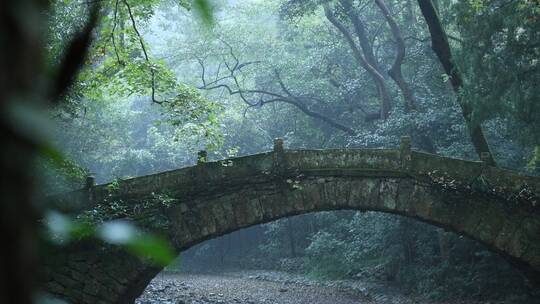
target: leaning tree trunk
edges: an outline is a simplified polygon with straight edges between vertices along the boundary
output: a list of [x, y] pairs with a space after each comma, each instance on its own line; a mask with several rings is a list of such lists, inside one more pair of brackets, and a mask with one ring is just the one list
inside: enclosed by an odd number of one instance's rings
[[483, 132], [480, 124], [473, 123], [472, 118], [472, 107], [460, 97], [460, 91], [463, 87], [463, 83], [461, 75], [457, 67], [454, 63], [451, 50], [446, 33], [443, 28], [436, 8], [432, 0], [418, 0], [420, 8], [428, 26], [431, 35], [432, 47], [440, 61], [447, 75], [449, 76], [452, 87], [457, 94], [457, 99], [460, 106], [471, 137], [472, 142], [475, 149], [480, 158], [485, 161], [490, 165], [495, 166], [496, 162], [491, 152], [487, 141]]

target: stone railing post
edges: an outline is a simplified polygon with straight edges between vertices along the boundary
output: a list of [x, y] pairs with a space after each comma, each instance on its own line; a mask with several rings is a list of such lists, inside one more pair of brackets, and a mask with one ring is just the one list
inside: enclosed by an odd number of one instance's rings
[[486, 166], [490, 166], [492, 160], [490, 152], [481, 152], [480, 157], [481, 162]]
[[401, 136], [400, 151], [400, 157], [402, 170], [406, 171], [410, 171], [412, 167], [412, 141], [410, 136], [403, 136], [402, 138]]
[[197, 153], [197, 165], [194, 170], [193, 173], [193, 178], [196, 183], [205, 183], [207, 179], [207, 175], [208, 175], [207, 169], [204, 165], [207, 161], [207, 151], [203, 150], [202, 150]]
[[281, 138], [276, 138], [275, 140], [274, 138], [273, 157], [273, 173], [276, 175], [282, 175], [285, 173], [286, 169], [286, 163], [284, 147], [284, 140]]
[[89, 206], [93, 205], [94, 201], [94, 191], [93, 189], [96, 184], [95, 180], [95, 176], [91, 174], [88, 174], [85, 179], [84, 189], [85, 193], [86, 204]]
[[283, 153], [284, 151], [284, 140], [281, 138], [277, 138], [275, 139], [274, 140], [274, 145], [273, 149], [274, 153]]
[[207, 152], [203, 150], [202, 150], [198, 152], [197, 157], [197, 165], [199, 165], [207, 162]]

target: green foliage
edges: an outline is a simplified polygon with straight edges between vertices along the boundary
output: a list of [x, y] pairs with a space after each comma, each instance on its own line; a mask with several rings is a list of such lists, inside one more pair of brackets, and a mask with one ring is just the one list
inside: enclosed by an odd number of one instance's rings
[[529, 162], [528, 165], [528, 169], [533, 172], [537, 173], [540, 169], [540, 146], [536, 146], [534, 149], [533, 157], [532, 158]]
[[212, 25], [214, 21], [214, 9], [210, 1], [206, 0], [193, 0], [192, 5], [192, 6], [200, 15], [205, 24], [210, 25]]
[[116, 193], [116, 192], [120, 190], [120, 179], [116, 178], [106, 186], [107, 191], [108, 191], [111, 196]]
[[137, 256], [148, 259], [153, 262], [163, 267], [169, 265], [176, 257], [175, 251], [171, 248], [167, 240], [163, 238], [154, 236], [149, 234], [142, 234], [129, 241], [124, 244], [118, 244], [120, 245], [124, 245], [127, 249], [129, 251]]
[[337, 279], [342, 278], [347, 275], [349, 269], [349, 265], [345, 257], [341, 254], [345, 252], [346, 242], [343, 240], [336, 239], [335, 236], [327, 232], [319, 232], [312, 237], [312, 242], [306, 249], [306, 253], [309, 257], [307, 264], [309, 270], [309, 274], [318, 278], [326, 278]]
[[142, 232], [130, 223], [122, 221], [110, 221], [103, 224], [97, 228], [97, 236], [108, 243], [114, 245], [118, 245], [122, 246], [134, 254], [143, 258], [146, 258], [160, 266], [168, 265], [175, 258], [174, 251], [164, 239], [158, 236]]
[[[76, 114], [80, 99], [100, 100], [125, 98], [129, 96], [151, 96], [150, 101], [160, 103], [167, 100], [171, 95], [181, 95], [186, 92], [184, 86], [178, 87], [176, 76], [164, 61], [153, 56], [150, 44], [146, 42], [145, 36], [149, 22], [154, 16], [156, 10], [161, 6], [161, 1], [153, 0], [140, 1], [128, 0], [103, 1], [103, 15], [100, 20], [100, 25], [93, 41], [85, 67], [79, 75], [75, 84], [59, 109], [72, 115]], [[85, 24], [88, 7], [83, 1], [73, 1], [53, 1], [53, 8], [50, 13], [48, 61], [51, 66], [55, 65], [61, 57], [66, 42]], [[192, 9], [200, 15], [206, 24], [211, 24], [213, 20], [213, 7], [208, 0], [195, 0], [193, 1], [178, 1], [178, 6], [183, 9]]]
[[294, 20], [295, 19], [301, 18], [307, 15], [314, 14], [318, 7], [326, 1], [319, 0], [291, 0], [287, 1], [283, 1], [280, 7], [280, 13], [281, 17], [290, 19]]
[[175, 98], [163, 105], [164, 109], [163, 114], [167, 123], [179, 129], [175, 135], [175, 140], [180, 140], [186, 137], [195, 135], [202, 140], [207, 151], [214, 151], [223, 144], [218, 113], [223, 109], [221, 105], [206, 98], [197, 90], [191, 87], [184, 85], [180, 85], [177, 90], [177, 94]]
[[153, 199], [157, 202], [161, 204], [166, 207], [170, 207], [171, 205], [177, 201], [177, 200], [170, 196], [169, 194], [165, 193], [152, 193]]
[[45, 222], [49, 239], [58, 244], [67, 244], [68, 242], [91, 238], [96, 238], [112, 245], [120, 246], [132, 253], [140, 257], [162, 266], [168, 265], [175, 257], [174, 251], [164, 239], [158, 236], [144, 232], [127, 222], [123, 221], [110, 221], [97, 224], [82, 220], [73, 220], [66, 216], [51, 210], [47, 215]]
[[[66, 157], [95, 174], [98, 184], [120, 177], [138, 176], [155, 172], [173, 169], [184, 166], [195, 159], [196, 151], [203, 149], [209, 150], [216, 149], [223, 141], [220, 118], [218, 116], [219, 106], [197, 95], [191, 95], [170, 105], [153, 105], [137, 99], [112, 103], [106, 101], [89, 103], [86, 107], [86, 114], [82, 117], [59, 123], [55, 138], [57, 146], [61, 146]], [[186, 90], [193, 92], [191, 88]]]
[[540, 110], [540, 104], [537, 99], [540, 94], [537, 84], [540, 80], [540, 33], [540, 6], [534, 1], [513, 1], [509, 3], [505, 1], [459, 1], [454, 4], [455, 20], [462, 42], [457, 47], [460, 66], [465, 76], [464, 98], [474, 106], [474, 118], [478, 123], [498, 116], [510, 121], [506, 122], [515, 125], [514, 134], [527, 143], [537, 144], [540, 140], [538, 117]]
[[[465, 298], [470, 297], [500, 299], [508, 296], [508, 291], [513, 290], [512, 294], [521, 298], [513, 299], [510, 303], [528, 303], [527, 289], [520, 283], [522, 279], [521, 274], [507, 264], [501, 262], [501, 258], [469, 240], [461, 239], [458, 243], [453, 235], [454, 246], [451, 250], [450, 259], [433, 265], [420, 267], [416, 264], [404, 265], [397, 276], [403, 287], [415, 293], [424, 295], [430, 300], [447, 300], [455, 298]], [[429, 256], [420, 251], [423, 259], [429, 260]], [[460, 262], [465, 260], [469, 263]]]
[[63, 192], [81, 188], [85, 180], [89, 173], [87, 169], [82, 168], [75, 162], [62, 156], [53, 156], [49, 153], [44, 152], [39, 162], [41, 172], [44, 176], [43, 180], [46, 184], [44, 187], [47, 192]]
[[152, 193], [151, 197], [145, 199], [141, 199], [135, 202], [131, 201], [118, 200], [113, 197], [115, 191], [119, 189], [117, 183], [113, 182], [108, 185], [109, 192], [111, 191], [109, 199], [106, 199], [93, 208], [85, 211], [77, 215], [77, 219], [94, 225], [103, 223], [108, 221], [122, 219], [127, 219], [143, 227], [151, 228], [155, 230], [162, 230], [168, 228], [170, 223], [167, 217], [163, 215], [160, 210], [169, 208], [178, 201], [166, 193]]

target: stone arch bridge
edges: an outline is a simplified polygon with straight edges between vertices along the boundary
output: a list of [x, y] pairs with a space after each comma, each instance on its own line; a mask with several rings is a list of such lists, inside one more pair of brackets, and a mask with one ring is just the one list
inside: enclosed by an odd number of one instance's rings
[[[482, 243], [505, 258], [525, 273], [532, 281], [540, 282], [540, 208], [539, 203], [540, 179], [487, 165], [480, 161], [467, 161], [442, 157], [410, 150], [410, 138], [403, 138], [400, 149], [283, 150], [283, 141], [277, 139], [271, 152], [213, 162], [205, 162], [205, 154], [200, 154], [198, 164], [192, 167], [124, 180], [115, 185], [89, 185], [84, 189], [55, 197], [55, 201], [71, 206], [101, 206], [121, 201], [127, 211], [123, 216], [150, 230], [164, 234], [179, 252], [203, 241], [246, 227], [308, 212], [344, 209], [377, 211], [402, 215], [420, 220], [469, 237]], [[79, 243], [47, 255], [43, 280], [47, 291], [72, 303], [132, 303], [150, 281], [161, 269], [130, 255], [118, 248], [96, 243]], [[155, 203], [157, 197], [166, 194], [169, 204]]]

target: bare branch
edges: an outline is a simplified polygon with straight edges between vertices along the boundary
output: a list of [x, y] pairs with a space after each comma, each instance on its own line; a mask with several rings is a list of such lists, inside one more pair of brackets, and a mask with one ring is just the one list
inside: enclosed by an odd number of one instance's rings
[[405, 80], [402, 73], [401, 67], [405, 59], [406, 51], [405, 43], [400, 30], [389, 9], [384, 0], [375, 0], [376, 5], [378, 6], [386, 20], [391, 30], [392, 35], [396, 41], [396, 57], [392, 66], [388, 72], [390, 76], [396, 83], [402, 92], [405, 102], [406, 108], [410, 110], [416, 108], [416, 101], [412, 90], [409, 85]]
[[148, 64], [150, 69], [151, 77], [151, 99], [153, 103], [161, 104], [164, 102], [156, 100], [156, 92], [155, 73], [154, 69], [151, 64], [145, 45], [144, 41], [137, 27], [136, 22], [134, 17], [130, 6], [127, 0], [123, 0], [123, 2], [127, 8], [134, 32], [135, 32], [139, 40], [140, 45], [145, 58], [145, 60]]
[[219, 38], [219, 40], [227, 46], [229, 50], [229, 53], [234, 60], [235, 61], [235, 65], [233, 66], [232, 71], [236, 70], [237, 69], [239, 64], [239, 60], [235, 54], [234, 53], [232, 46], [226, 41], [222, 38]]
[[118, 12], [119, 0], [116, 0], [115, 3], [114, 18], [113, 23], [113, 27], [111, 33], [111, 38], [114, 50], [117, 60], [117, 62], [121, 65], [123, 65], [123, 63], [120, 58], [116, 44], [115, 39], [115, 32], [117, 25], [117, 16]]
[[215, 77], [215, 81], [217, 81], [219, 77], [221, 69], [222, 64], [221, 61], [218, 65], [218, 66]]
[[[252, 64], [260, 63], [260, 61], [256, 61], [241, 63], [239, 59], [234, 52], [232, 46], [224, 41], [229, 49], [229, 52], [234, 61], [234, 65], [230, 65], [223, 55], [223, 65], [227, 68], [228, 72], [226, 76], [220, 77], [217, 75], [215, 81], [207, 82], [205, 78], [205, 73], [206, 69], [203, 60], [197, 59], [202, 69], [201, 78], [202, 76], [202, 85], [198, 89], [210, 90], [223, 89], [231, 95], [238, 95], [243, 102], [247, 104], [244, 114], [245, 116], [249, 108], [257, 107], [261, 107], [266, 104], [280, 102], [292, 105], [308, 116], [321, 120], [333, 127], [353, 136], [356, 132], [352, 129], [344, 125], [339, 123], [328, 117], [310, 109], [301, 100], [316, 100], [305, 96], [295, 96], [286, 86], [280, 76], [279, 72], [274, 68], [274, 72], [277, 81], [281, 89], [285, 95], [262, 89], [243, 89], [237, 76], [237, 74], [242, 68]], [[249, 97], [254, 95], [260, 98], [254, 102]], [[233, 83], [223, 83], [229, 81]]]
[[274, 72], [276, 76], [278, 82], [280, 86], [283, 91], [284, 92], [290, 97], [294, 96], [293, 95], [287, 88], [283, 82], [280, 75], [278, 70], [276, 69], [274, 69]]
[[204, 87], [205, 85], [206, 87], [205, 73], [205, 68], [203, 60], [201, 58], [197, 57], [196, 59], [201, 67], [201, 79]]

